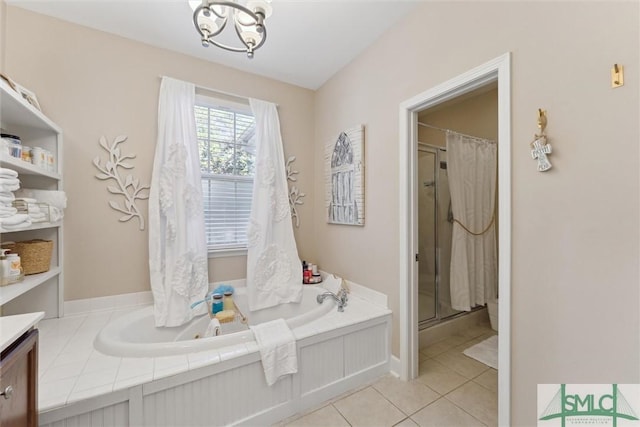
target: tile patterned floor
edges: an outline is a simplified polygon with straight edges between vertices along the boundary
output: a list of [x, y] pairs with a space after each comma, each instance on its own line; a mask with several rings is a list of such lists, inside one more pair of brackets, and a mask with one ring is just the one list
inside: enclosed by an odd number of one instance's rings
[[308, 412], [287, 419], [277, 424], [276, 427], [292, 427], [321, 426], [325, 427], [358, 426], [375, 427], [379, 426], [416, 427], [436, 426], [440, 427], [485, 426], [497, 426], [497, 371], [462, 354], [465, 349], [495, 334], [488, 324], [481, 324], [449, 337], [420, 350], [419, 378], [406, 383], [388, 374], [373, 384], [346, 393]]

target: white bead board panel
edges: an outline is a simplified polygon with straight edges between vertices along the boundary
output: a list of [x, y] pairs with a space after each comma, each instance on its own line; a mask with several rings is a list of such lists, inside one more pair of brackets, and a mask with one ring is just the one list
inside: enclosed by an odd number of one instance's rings
[[242, 419], [248, 414], [254, 414], [286, 402], [291, 399], [291, 377], [284, 378], [271, 387], [266, 384], [261, 362], [246, 365], [148, 395], [143, 397], [145, 426], [154, 427], [185, 425], [226, 425]]
[[307, 346], [300, 349], [301, 356], [299, 361], [298, 372], [301, 384], [300, 391], [302, 395], [340, 379], [344, 376], [343, 341], [344, 337], [332, 338], [321, 343]]
[[[136, 411], [135, 407], [140, 399], [135, 398], [140, 395], [142, 390], [142, 386], [136, 386], [125, 390], [121, 390], [82, 401], [56, 409], [51, 410], [39, 413], [39, 426], [56, 427], [60, 426], [71, 427], [118, 427], [132, 425], [131, 420], [136, 420]], [[111, 418], [110, 411], [113, 411], [114, 417], [114, 424], [105, 424], [103, 420], [109, 421]]]
[[362, 330], [350, 334], [344, 342], [345, 349], [344, 354], [345, 376], [348, 376], [384, 362], [388, 362], [389, 354], [389, 342], [388, 331], [385, 324], [381, 324]]
[[40, 424], [41, 427], [85, 427], [89, 426], [114, 427], [129, 426], [129, 402], [125, 401], [117, 404], [98, 409], [61, 420], [56, 422], [45, 424]]
[[[390, 350], [389, 346], [390, 314], [316, 335], [298, 341], [299, 373], [282, 379], [271, 387], [267, 386], [258, 354], [250, 354], [120, 391], [81, 401], [40, 414], [41, 426], [54, 427], [166, 426], [255, 425], [268, 425], [318, 404], [345, 391], [363, 385], [389, 371]], [[368, 368], [365, 363], [372, 363]]]

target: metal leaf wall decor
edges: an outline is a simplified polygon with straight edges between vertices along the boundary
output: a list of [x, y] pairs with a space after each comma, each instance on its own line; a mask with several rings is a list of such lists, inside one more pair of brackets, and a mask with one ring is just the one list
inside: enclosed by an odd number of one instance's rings
[[93, 164], [101, 172], [94, 176], [100, 180], [114, 180], [116, 185], [108, 185], [107, 189], [109, 193], [119, 195], [124, 198], [124, 207], [117, 201], [109, 200], [109, 206], [113, 209], [124, 214], [118, 221], [124, 222], [128, 221], [135, 217], [139, 222], [139, 229], [144, 231], [145, 225], [144, 219], [136, 204], [137, 200], [149, 199], [148, 191], [150, 187], [141, 185], [139, 179], [134, 177], [129, 173], [125, 177], [121, 176], [122, 169], [131, 170], [134, 166], [125, 161], [136, 158], [135, 154], [123, 154], [119, 145], [126, 141], [128, 137], [123, 135], [115, 138], [110, 145], [105, 137], [101, 135], [99, 144], [108, 154], [108, 159], [103, 165], [99, 156], [94, 159]]
[[[304, 204], [302, 199], [307, 194], [300, 192], [296, 185], [292, 185], [289, 190], [289, 201], [291, 212], [291, 216], [295, 221], [295, 226], [299, 228], [299, 218], [296, 206]], [[296, 159], [295, 155], [288, 158], [286, 165], [287, 179], [289, 181], [296, 182], [298, 178], [294, 177], [300, 172], [292, 169], [292, 164]]]

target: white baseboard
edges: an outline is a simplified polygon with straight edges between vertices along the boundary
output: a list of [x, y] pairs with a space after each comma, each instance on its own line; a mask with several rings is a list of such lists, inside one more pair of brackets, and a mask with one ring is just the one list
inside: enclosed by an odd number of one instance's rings
[[390, 374], [391, 374], [397, 378], [401, 377], [400, 376], [401, 367], [401, 363], [399, 358], [392, 354], [390, 360]]
[[65, 316], [80, 314], [85, 314], [90, 312], [128, 308], [146, 305], [153, 303], [153, 300], [151, 291], [144, 291], [142, 292], [132, 293], [109, 296], [66, 301], [64, 303], [64, 310]]

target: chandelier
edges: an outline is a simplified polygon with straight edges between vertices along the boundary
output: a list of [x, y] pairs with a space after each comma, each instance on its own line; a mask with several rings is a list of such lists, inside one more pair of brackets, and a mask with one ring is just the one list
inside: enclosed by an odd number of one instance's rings
[[[194, 11], [193, 16], [194, 25], [201, 37], [202, 46], [207, 47], [211, 44], [233, 52], [246, 52], [249, 59], [253, 58], [255, 50], [262, 46], [266, 39], [266, 32], [265, 21], [271, 14], [272, 10], [268, 0], [248, 1], [246, 5], [240, 4], [240, 0], [225, 1], [209, 0], [189, 2]], [[238, 40], [235, 46], [224, 43], [217, 38], [226, 27], [229, 20], [232, 20]]]

